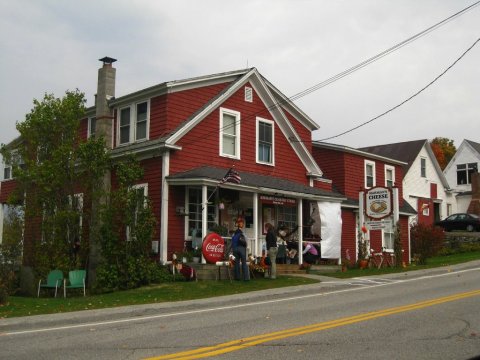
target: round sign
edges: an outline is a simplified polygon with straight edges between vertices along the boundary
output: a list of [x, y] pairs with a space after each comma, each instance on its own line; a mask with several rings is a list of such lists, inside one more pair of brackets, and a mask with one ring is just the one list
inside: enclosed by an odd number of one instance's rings
[[211, 263], [215, 264], [218, 261], [224, 261], [224, 250], [225, 246], [224, 239], [218, 234], [213, 232], [210, 233], [204, 238], [202, 248], [202, 253], [207, 262], [207, 263]]

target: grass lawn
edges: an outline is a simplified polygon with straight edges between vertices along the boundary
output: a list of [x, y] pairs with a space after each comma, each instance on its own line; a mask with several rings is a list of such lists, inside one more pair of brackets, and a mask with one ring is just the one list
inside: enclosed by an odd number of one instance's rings
[[247, 282], [239, 281], [231, 282], [227, 280], [217, 281], [203, 281], [193, 282], [179, 281], [153, 285], [131, 290], [82, 297], [79, 290], [78, 295], [70, 295], [65, 300], [62, 293], [56, 298], [48, 297], [47, 292], [40, 298], [10, 296], [6, 305], [0, 305], [0, 318], [6, 318], [45, 314], [58, 313], [133, 305], [188, 300], [206, 298], [283, 287], [310, 284], [319, 281], [308, 278], [289, 276], [280, 276], [275, 280], [257, 278]]
[[[276, 288], [309, 284], [317, 282], [317, 280], [301, 277], [284, 275], [279, 277], [275, 280], [260, 278], [253, 279], [248, 282], [231, 282], [227, 280], [217, 281], [207, 281], [191, 282], [179, 281], [153, 285], [131, 290], [97, 295], [81, 296], [79, 291], [77, 296], [70, 294], [67, 298], [60, 297], [56, 298], [45, 296], [38, 298], [10, 296], [6, 305], [0, 305], [0, 319], [5, 318], [86, 310], [153, 303], [199, 299]], [[405, 268], [396, 268], [366, 269], [362, 270], [355, 268], [349, 269], [345, 272], [325, 273], [311, 270], [310, 274], [319, 274], [339, 278], [349, 278], [361, 276], [374, 276], [384, 274], [424, 269], [451, 265], [480, 259], [480, 251], [475, 251], [427, 259], [427, 265], [410, 265]]]

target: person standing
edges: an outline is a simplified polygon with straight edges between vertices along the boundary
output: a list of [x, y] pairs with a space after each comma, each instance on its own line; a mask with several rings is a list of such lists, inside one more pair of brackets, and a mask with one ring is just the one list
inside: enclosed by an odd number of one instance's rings
[[242, 268], [243, 278], [244, 282], [249, 280], [249, 270], [246, 259], [246, 250], [247, 244], [246, 237], [243, 232], [244, 221], [240, 217], [237, 221], [237, 229], [234, 234], [232, 238], [232, 244], [233, 254], [235, 258], [234, 271], [234, 276], [235, 280], [241, 280], [240, 271], [240, 261], [242, 264]]
[[276, 259], [278, 250], [277, 243], [277, 239], [275, 234], [273, 225], [267, 222], [266, 226], [267, 230], [266, 239], [266, 245], [268, 253], [268, 256], [270, 260], [270, 278], [272, 279], [276, 279]]

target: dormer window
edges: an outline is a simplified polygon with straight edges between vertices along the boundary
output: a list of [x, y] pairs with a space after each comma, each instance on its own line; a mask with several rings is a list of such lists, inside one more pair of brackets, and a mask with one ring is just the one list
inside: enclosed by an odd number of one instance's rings
[[148, 139], [149, 119], [149, 101], [138, 103], [119, 109], [118, 116], [118, 143], [121, 145]]

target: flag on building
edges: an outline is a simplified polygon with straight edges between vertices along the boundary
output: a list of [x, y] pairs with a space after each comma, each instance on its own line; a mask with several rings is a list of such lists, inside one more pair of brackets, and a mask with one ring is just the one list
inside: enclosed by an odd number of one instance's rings
[[238, 172], [232, 168], [231, 167], [222, 179], [220, 183], [222, 184], [225, 183], [229, 182], [230, 183], [234, 183], [239, 184], [241, 180], [241, 178]]

